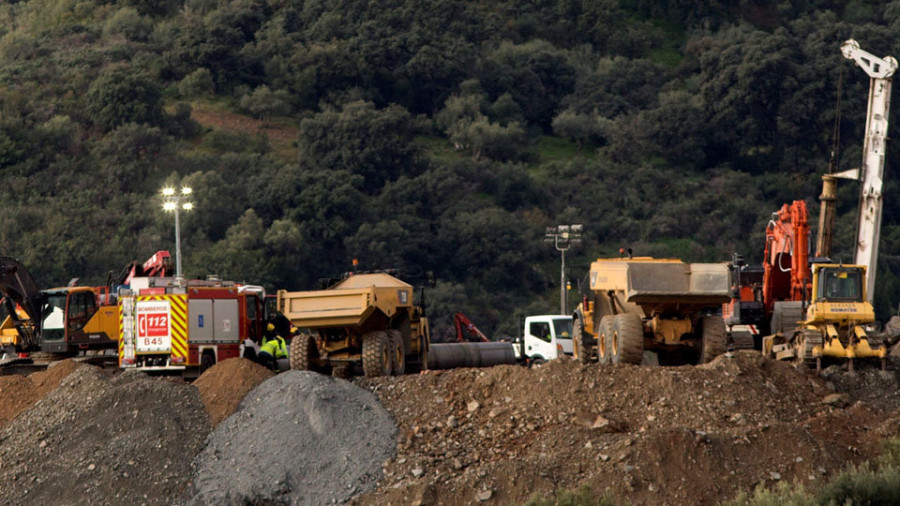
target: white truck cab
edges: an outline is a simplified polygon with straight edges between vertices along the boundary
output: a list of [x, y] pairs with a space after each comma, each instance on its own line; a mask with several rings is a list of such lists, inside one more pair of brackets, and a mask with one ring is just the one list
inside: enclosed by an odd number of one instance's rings
[[573, 321], [571, 316], [561, 315], [537, 315], [525, 317], [523, 337], [514, 339], [513, 344], [514, 352], [518, 360], [527, 360], [534, 364], [540, 364], [563, 355], [573, 355], [572, 335]]

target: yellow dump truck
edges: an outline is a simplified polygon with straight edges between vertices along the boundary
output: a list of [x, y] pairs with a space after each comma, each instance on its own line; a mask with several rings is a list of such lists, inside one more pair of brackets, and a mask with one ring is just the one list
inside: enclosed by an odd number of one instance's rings
[[730, 276], [727, 264], [685, 263], [677, 259], [637, 258], [599, 259], [591, 264], [588, 293], [573, 314], [573, 341], [576, 359], [587, 363], [595, 358], [601, 363], [642, 363], [645, 351], [655, 352], [655, 357], [661, 364], [707, 363], [726, 350], [726, 329], [723, 319], [716, 312], [730, 297]]
[[413, 304], [413, 286], [385, 273], [352, 274], [325, 290], [290, 292], [281, 289], [277, 294], [277, 307], [301, 333], [295, 336], [291, 344], [289, 360], [292, 369], [330, 371], [337, 376], [345, 376], [361, 372], [368, 376], [395, 375], [426, 368], [429, 339], [428, 321], [421, 308]]

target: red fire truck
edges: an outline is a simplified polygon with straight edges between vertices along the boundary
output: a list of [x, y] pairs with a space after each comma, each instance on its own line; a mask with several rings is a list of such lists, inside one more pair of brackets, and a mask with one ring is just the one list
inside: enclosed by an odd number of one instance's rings
[[180, 373], [187, 376], [198, 375], [221, 360], [240, 356], [240, 345], [247, 339], [256, 340], [261, 337], [265, 319], [265, 293], [260, 289], [248, 289], [231, 282], [215, 280], [194, 280], [178, 282], [175, 278], [133, 278], [130, 289], [119, 294], [119, 367], [159, 373]]

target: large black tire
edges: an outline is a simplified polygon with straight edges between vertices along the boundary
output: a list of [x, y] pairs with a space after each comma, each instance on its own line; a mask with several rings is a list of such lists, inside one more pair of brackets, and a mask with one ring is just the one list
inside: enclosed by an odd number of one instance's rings
[[215, 355], [211, 352], [204, 352], [201, 356], [199, 369], [199, 373], [202, 374], [207, 370], [214, 366], [216, 362]]
[[587, 364], [591, 362], [593, 353], [593, 340], [591, 335], [585, 331], [583, 321], [579, 316], [573, 322], [573, 334], [572, 338], [573, 344], [573, 354], [576, 360], [583, 364]]
[[622, 313], [616, 315], [613, 319], [613, 335], [610, 358], [613, 363], [619, 363], [640, 365], [643, 357], [643, 325], [640, 316], [635, 313]]
[[390, 340], [387, 333], [383, 331], [376, 331], [368, 333], [363, 336], [363, 348], [362, 353], [363, 371], [366, 377], [389, 376], [392, 370], [392, 364], [390, 346]]
[[700, 319], [701, 333], [701, 349], [699, 359], [699, 363], [703, 364], [710, 362], [720, 355], [725, 353], [727, 345], [727, 330], [723, 319], [718, 316], [705, 316]]
[[406, 349], [401, 332], [398, 330], [393, 329], [388, 331], [391, 353], [391, 371], [393, 375], [403, 375], [406, 371]]
[[289, 359], [290, 369], [295, 370], [312, 370], [319, 356], [318, 350], [314, 336], [307, 334], [300, 334], [294, 337], [290, 348]]
[[255, 362], [257, 362], [257, 354], [256, 350], [252, 347], [249, 347], [249, 346], [244, 349], [243, 354], [243, 358]]
[[602, 316], [598, 329], [598, 347], [597, 354], [599, 363], [604, 364], [608, 364], [612, 362], [611, 358], [613, 346], [613, 336], [614, 332], [613, 319], [612, 315]]

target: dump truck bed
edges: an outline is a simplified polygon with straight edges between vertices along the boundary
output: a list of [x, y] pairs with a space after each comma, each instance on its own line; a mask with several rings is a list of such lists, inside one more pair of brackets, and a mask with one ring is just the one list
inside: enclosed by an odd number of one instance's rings
[[695, 263], [689, 264], [676, 260], [641, 258], [630, 259], [600, 259], [592, 263], [590, 275], [591, 290], [623, 292], [627, 302], [640, 305], [647, 304], [673, 304], [695, 306], [708, 306], [720, 304], [728, 301], [730, 296], [730, 273], [726, 264]]
[[347, 326], [361, 326], [374, 312], [380, 311], [390, 318], [400, 307], [410, 307], [412, 298], [412, 286], [384, 273], [354, 275], [325, 290], [290, 292], [282, 290], [278, 291], [278, 305], [282, 312], [295, 326], [309, 328]]

